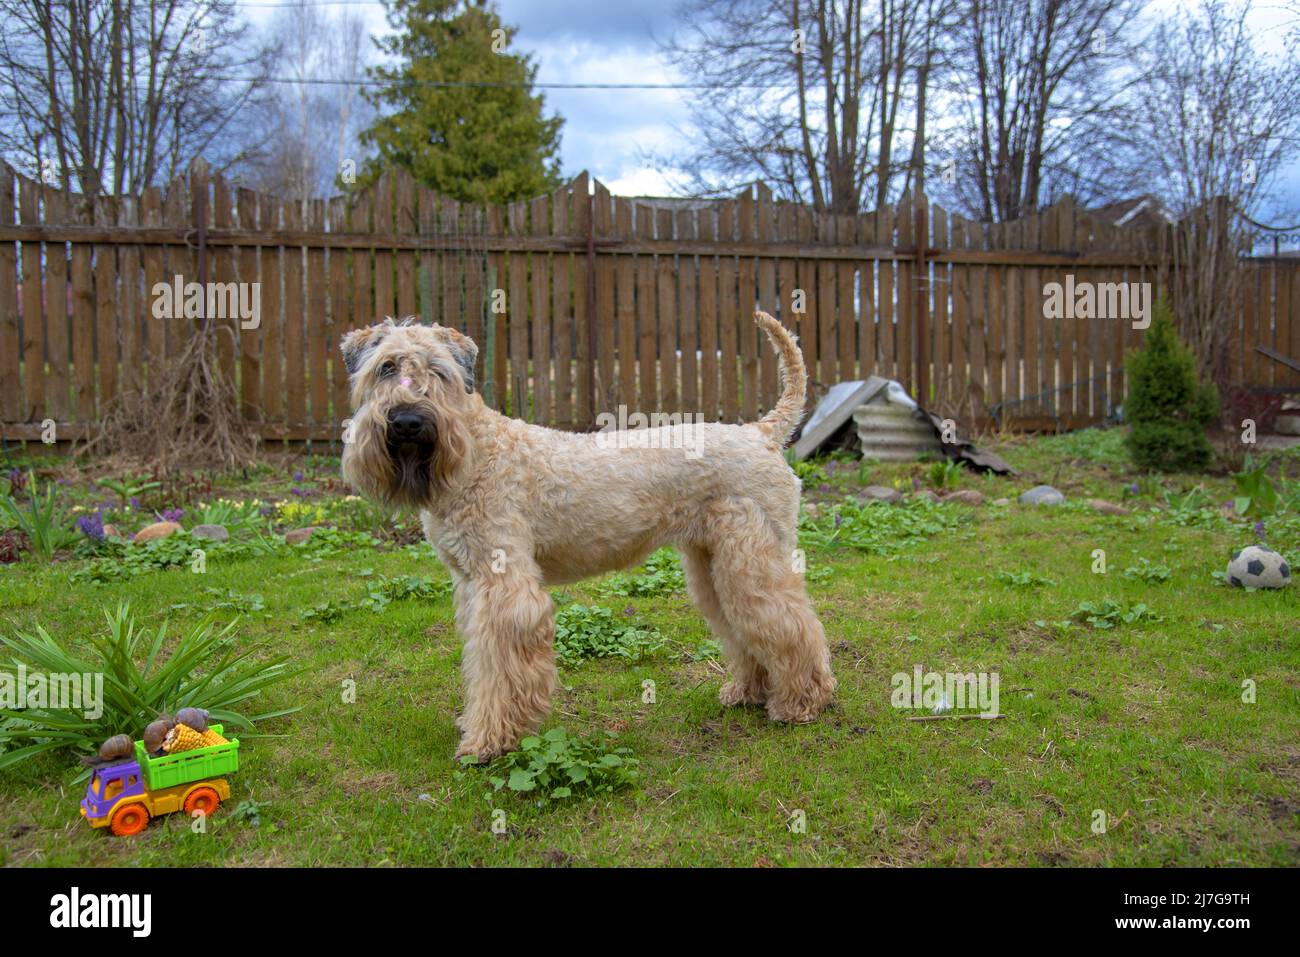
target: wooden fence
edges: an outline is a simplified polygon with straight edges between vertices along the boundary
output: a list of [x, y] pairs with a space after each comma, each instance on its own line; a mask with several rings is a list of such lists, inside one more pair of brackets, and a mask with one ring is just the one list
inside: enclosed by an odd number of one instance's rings
[[[0, 168], [0, 438], [37, 439], [51, 419], [61, 440], [91, 434], [118, 394], [146, 385], [194, 332], [196, 315], [159, 308], [158, 285], [247, 283], [259, 296], [256, 324], [228, 314], [219, 320], [220, 366], [237, 384], [244, 416], [266, 440], [337, 439], [348, 412], [345, 375], [336, 345], [342, 333], [386, 315], [414, 315], [458, 327], [480, 344], [479, 380], [487, 401], [511, 414], [563, 428], [590, 429], [601, 411], [693, 412], [724, 421], [753, 420], [778, 395], [777, 363], [748, 316], [756, 306], [768, 310], [799, 335], [817, 397], [834, 382], [874, 374], [898, 379], [927, 406], [971, 425], [994, 421], [1013, 428], [1059, 429], [1097, 422], [1123, 399], [1123, 355], [1142, 335], [1127, 318], [1044, 318], [1046, 284], [1151, 282], [1158, 290], [1169, 276], [1160, 228], [1111, 227], [1065, 200], [1023, 221], [982, 225], [908, 197], [892, 208], [852, 216], [818, 215], [756, 186], [729, 200], [697, 202], [615, 197], [584, 173], [550, 195], [502, 207], [457, 203], [419, 187], [401, 170], [347, 196], [291, 203], [230, 185], [199, 162], [185, 179], [140, 196], [84, 200]], [[1259, 344], [1291, 357], [1300, 354], [1300, 262], [1283, 258], [1242, 261], [1246, 277], [1230, 368], [1237, 384], [1263, 390], [1298, 390], [1300, 375], [1256, 352]]]

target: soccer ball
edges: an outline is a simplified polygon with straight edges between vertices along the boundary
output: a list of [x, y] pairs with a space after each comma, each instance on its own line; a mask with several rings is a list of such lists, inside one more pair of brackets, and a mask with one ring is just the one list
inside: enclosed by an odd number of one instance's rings
[[1239, 587], [1262, 588], [1281, 588], [1289, 584], [1291, 580], [1290, 570], [1286, 562], [1280, 554], [1264, 546], [1252, 545], [1238, 551], [1228, 563], [1226, 576], [1229, 583]]

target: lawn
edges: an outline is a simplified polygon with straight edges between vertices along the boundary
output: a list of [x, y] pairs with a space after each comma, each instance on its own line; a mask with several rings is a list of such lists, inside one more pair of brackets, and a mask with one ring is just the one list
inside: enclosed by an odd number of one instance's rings
[[[833, 458], [806, 470], [804, 535], [810, 593], [827, 630], [839, 687], [836, 706], [808, 726], [774, 726], [759, 709], [723, 709], [716, 695], [725, 677], [706, 628], [668, 564], [553, 591], [566, 621], [610, 639], [565, 658], [553, 714], [545, 726], [635, 760], [634, 777], [609, 792], [548, 798], [545, 789], [514, 792], [501, 768], [463, 768], [454, 762], [460, 650], [443, 572], [406, 519], [395, 530], [346, 494], [328, 457], [279, 461], [241, 476], [202, 476], [143, 497], [142, 510], [184, 507], [186, 525], [214, 498], [282, 502], [262, 522], [265, 548], [211, 548], [202, 575], [186, 563], [125, 574], [121, 558], [92, 556], [88, 543], [51, 565], [24, 559], [0, 568], [0, 629], [10, 634], [42, 627], [71, 645], [105, 630], [104, 612], [128, 600], [141, 623], [180, 633], [209, 616], [222, 624], [238, 616], [239, 644], [291, 655], [303, 672], [267, 693], [254, 710], [300, 709], [244, 734], [232, 801], [197, 835], [180, 814], [156, 820], [142, 836], [116, 839], [81, 822], [74, 756], [47, 756], [0, 771], [0, 862], [9, 865], [1186, 865], [1297, 865], [1300, 861], [1300, 602], [1297, 589], [1247, 592], [1216, 581], [1233, 551], [1259, 538], [1300, 565], [1300, 455], [1282, 454], [1272, 472], [1284, 505], [1262, 524], [1223, 513], [1234, 488], [1230, 476], [1141, 477], [1126, 465], [1117, 431], [1088, 433], [991, 443], [1022, 474], [1011, 479], [960, 474], [954, 487], [982, 492], [984, 504], [934, 503], [915, 491], [937, 481], [930, 464], [878, 465]], [[1001, 719], [908, 721], [932, 712], [891, 707], [891, 675], [923, 671], [997, 674]], [[1017, 493], [1046, 481], [1068, 496], [1064, 506], [1019, 506]], [[59, 495], [82, 506], [112, 497], [71, 472]], [[904, 503], [857, 505], [853, 495], [867, 484], [901, 489]], [[339, 528], [287, 547], [271, 533], [314, 523]], [[1093, 497], [1124, 505], [1129, 515], [1103, 514], [1084, 503]], [[254, 800], [257, 819], [233, 807]]]

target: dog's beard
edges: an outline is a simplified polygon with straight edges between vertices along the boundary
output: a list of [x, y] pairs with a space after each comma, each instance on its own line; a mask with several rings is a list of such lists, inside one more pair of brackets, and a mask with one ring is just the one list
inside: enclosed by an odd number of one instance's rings
[[373, 408], [355, 418], [353, 440], [345, 445], [342, 464], [344, 477], [360, 494], [391, 507], [430, 508], [437, 497], [449, 487], [458, 472], [467, 451], [467, 438], [449, 417], [438, 415], [436, 410], [426, 411], [426, 423], [419, 436], [409, 441], [392, 439], [385, 416]]
[[437, 451], [436, 427], [430, 423], [425, 431], [433, 434], [415, 441], [386, 441], [386, 452], [392, 464], [393, 478], [390, 485], [391, 495], [390, 504], [424, 505], [437, 483], [435, 472], [435, 458]]

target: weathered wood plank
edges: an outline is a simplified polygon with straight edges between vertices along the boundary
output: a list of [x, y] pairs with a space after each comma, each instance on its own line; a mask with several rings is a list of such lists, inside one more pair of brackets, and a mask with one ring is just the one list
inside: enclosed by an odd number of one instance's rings
[[[555, 365], [555, 415], [557, 428], [568, 429], [573, 427], [573, 314], [572, 295], [576, 292], [581, 294], [583, 290], [575, 290], [572, 283], [573, 265], [573, 253], [556, 253], [552, 260], [553, 306]], [[552, 235], [563, 237], [571, 234], [571, 215], [572, 193], [567, 187], [560, 187], [551, 196]]]
[[[45, 244], [45, 348], [46, 356], [45, 415], [60, 422], [69, 420], [69, 343], [68, 320], [68, 269], [66, 244], [60, 242]], [[43, 190], [43, 206], [47, 220], [62, 224], [67, 216], [65, 198], [61, 191], [46, 186]]]
[[596, 313], [589, 320], [595, 324], [595, 337], [596, 359], [595, 364], [596, 386], [593, 413], [598, 414], [609, 410], [618, 403], [614, 380], [616, 329], [614, 305], [614, 258], [599, 252], [599, 243], [611, 236], [613, 228], [612, 202], [608, 189], [597, 180], [592, 200], [594, 216], [594, 239], [597, 243], [596, 266]]
[[[759, 359], [759, 407], [765, 411], [774, 405], [778, 395], [776, 354], [764, 335], [759, 333], [757, 346]], [[777, 231], [776, 209], [771, 190], [765, 184], [759, 183], [757, 189], [756, 227], [758, 241], [766, 243], [778, 243], [781, 237]], [[771, 257], [762, 257], [757, 260], [758, 308], [776, 316], [780, 314], [776, 298], [776, 278], [777, 260]]]
[[[95, 293], [92, 269], [93, 246], [86, 244], [73, 244], [71, 250], [72, 329], [71, 334], [71, 368], [73, 384], [73, 414], [77, 420], [87, 421], [95, 418]], [[93, 215], [93, 211], [82, 197], [77, 197], [71, 214], [77, 222], [87, 222]]]
[[[415, 202], [415, 187], [413, 178], [408, 170], [399, 167], [395, 170], [393, 183], [394, 197], [393, 229], [400, 235], [413, 238], [419, 234]], [[416, 276], [416, 262], [414, 250], [407, 248], [396, 251], [396, 291], [397, 315], [405, 317], [419, 315]]]
[[[681, 377], [681, 410], [693, 414], [699, 410], [699, 374], [697, 356], [699, 317], [697, 306], [697, 290], [696, 265], [693, 255], [685, 254], [677, 257], [677, 304], [680, 326], [679, 346]], [[695, 217], [691, 209], [677, 211], [675, 226], [677, 239], [694, 240], [696, 233]]]
[[[707, 422], [717, 421], [719, 416], [718, 304], [718, 263], [716, 257], [701, 256], [699, 266], [699, 344], [701, 356], [701, 401], [700, 410]], [[698, 228], [700, 239], [710, 241], [717, 236], [717, 208], [707, 207], [700, 210]]]
[[[309, 248], [306, 254], [306, 299], [305, 322], [306, 348], [306, 390], [310, 398], [310, 422], [324, 423], [333, 421], [328, 408], [327, 324], [327, 307], [328, 275], [326, 271], [325, 249]], [[325, 232], [325, 200], [313, 199], [308, 202], [308, 226], [315, 231]]]
[[[677, 350], [679, 316], [676, 297], [673, 256], [666, 254], [657, 257], [656, 270], [659, 341], [659, 375], [661, 387], [661, 406], [650, 411], [669, 413], [679, 410]], [[673, 237], [673, 216], [670, 210], [660, 209], [656, 211], [656, 234], [658, 238]]]
[[[117, 395], [119, 354], [121, 329], [120, 315], [121, 305], [118, 283], [118, 247], [106, 244], [94, 246], [93, 280], [94, 284], [96, 324], [96, 358], [98, 393], [97, 409], [101, 418], [106, 414]], [[94, 209], [95, 222], [103, 224], [116, 223], [118, 202], [112, 197], [102, 197], [96, 203]], [[3, 300], [3, 279], [0, 279], [0, 301]]]
[[[284, 425], [284, 391], [285, 385], [283, 348], [285, 321], [284, 303], [285, 251], [278, 246], [260, 249], [260, 262], [262, 283], [261, 296], [262, 301], [261, 346], [262, 383], [261, 396], [262, 418], [264, 422]], [[266, 196], [259, 196], [257, 201], [259, 221], [264, 227], [268, 225], [278, 226], [283, 220], [284, 212], [282, 202]]]
[[[239, 330], [239, 388], [241, 416], [248, 422], [256, 422], [261, 413], [260, 375], [261, 371], [260, 345], [263, 335], [265, 316], [260, 312], [265, 302], [264, 295], [265, 289], [260, 273], [258, 247], [245, 246], [240, 248], [238, 261], [239, 281], [251, 285], [256, 283], [258, 311], [253, 318], [256, 323], [252, 328]], [[236, 220], [241, 228], [257, 229], [257, 196], [251, 189], [239, 188], [236, 193]]]
[[[655, 296], [656, 292], [654, 257], [648, 255], [639, 255], [636, 260], [636, 274], [637, 290], [636, 303], [639, 346], [639, 372], [638, 403], [635, 410], [646, 412], [659, 408], [657, 388], [657, 332]], [[634, 213], [634, 228], [637, 236], [646, 240], [654, 236], [654, 209], [645, 205], [636, 205]]]
[[[618, 340], [617, 350], [618, 354], [617, 377], [620, 403], [630, 410], [636, 410], [637, 404], [636, 274], [635, 263], [631, 258], [623, 256], [616, 259], [616, 316]], [[632, 233], [632, 207], [630, 201], [619, 197], [615, 200], [614, 223], [614, 235], [620, 238], [629, 238]]]
[[[307, 411], [306, 346], [305, 337], [307, 317], [305, 313], [303, 280], [305, 255], [303, 247], [295, 246], [285, 249], [284, 262], [285, 288], [284, 297], [284, 327], [286, 410], [289, 425], [308, 424]], [[293, 228], [301, 227], [304, 217], [303, 205], [296, 201], [285, 202], [284, 213], [286, 224]]]
[[[740, 411], [740, 396], [739, 345], [737, 337], [737, 314], [739, 309], [737, 295], [737, 263], [734, 257], [724, 256], [718, 260], [719, 298], [720, 382], [723, 422], [732, 423], [739, 421]], [[718, 229], [720, 238], [729, 239], [734, 238], [737, 212], [735, 199], [720, 204]]]

